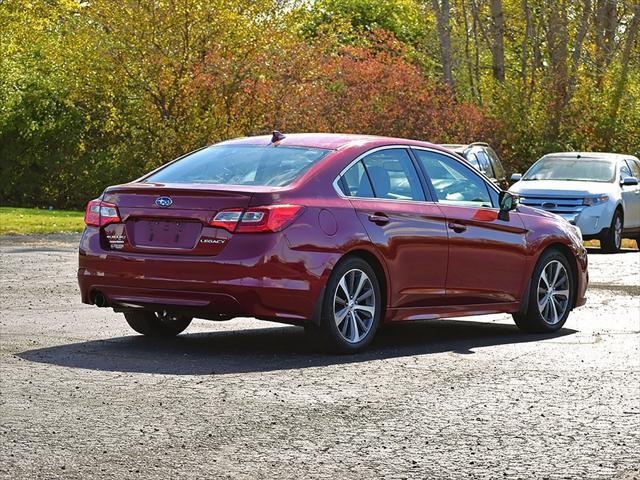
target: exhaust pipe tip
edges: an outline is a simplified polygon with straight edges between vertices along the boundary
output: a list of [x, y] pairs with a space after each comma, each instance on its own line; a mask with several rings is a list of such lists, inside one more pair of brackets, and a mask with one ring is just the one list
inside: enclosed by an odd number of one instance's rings
[[98, 307], [102, 308], [108, 306], [108, 302], [106, 298], [103, 293], [99, 291], [95, 291], [92, 295], [92, 300], [94, 304]]

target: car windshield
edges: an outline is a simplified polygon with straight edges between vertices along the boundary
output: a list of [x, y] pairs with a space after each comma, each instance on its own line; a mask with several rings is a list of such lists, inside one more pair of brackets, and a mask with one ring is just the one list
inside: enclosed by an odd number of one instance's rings
[[537, 162], [527, 171], [523, 177], [524, 181], [545, 180], [574, 181], [607, 182], [613, 182], [615, 178], [614, 162], [602, 159], [567, 157], [550, 157], [541, 159]]
[[288, 185], [328, 154], [331, 150], [312, 148], [273, 146], [241, 146], [221, 145], [206, 148], [189, 155], [171, 164], [145, 179], [144, 182], [175, 183], [185, 183], [270, 186], [282, 187]]

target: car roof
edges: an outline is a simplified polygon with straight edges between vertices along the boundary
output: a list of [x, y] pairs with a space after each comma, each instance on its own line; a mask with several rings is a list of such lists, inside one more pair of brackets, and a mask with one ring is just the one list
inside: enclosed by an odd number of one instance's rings
[[456, 151], [462, 151], [468, 148], [469, 145], [465, 144], [440, 144], [440, 146], [449, 150]]
[[440, 144], [441, 147], [457, 152], [464, 151], [471, 148], [485, 148], [489, 147], [489, 144], [484, 142], [474, 142], [467, 144]]
[[565, 158], [569, 157], [593, 159], [597, 159], [614, 161], [624, 159], [633, 158], [637, 158], [632, 155], [614, 153], [606, 152], [555, 152], [544, 155], [543, 158]]
[[[340, 150], [352, 147], [364, 147], [369, 146], [373, 148], [378, 146], [399, 144], [400, 145], [406, 145], [421, 146], [443, 150], [441, 146], [435, 145], [431, 143], [418, 140], [369, 135], [333, 133], [284, 133], [285, 137], [278, 144], [284, 146], [290, 146], [312, 148], [319, 148], [335, 150]], [[229, 140], [216, 144], [218, 145], [269, 145], [272, 139], [272, 135], [264, 135], [260, 136], [244, 137]]]

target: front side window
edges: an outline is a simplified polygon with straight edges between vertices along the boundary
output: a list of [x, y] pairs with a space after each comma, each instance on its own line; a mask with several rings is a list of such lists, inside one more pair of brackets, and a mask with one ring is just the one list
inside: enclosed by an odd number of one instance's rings
[[463, 206], [482, 207], [494, 207], [493, 202], [487, 186], [484, 180], [469, 168], [449, 157], [433, 152], [422, 150], [415, 150], [416, 155], [427, 174], [435, 191], [438, 202], [445, 204], [454, 204]]
[[607, 160], [594, 158], [558, 157], [543, 157], [534, 164], [525, 174], [522, 179], [525, 181], [548, 180], [572, 181], [614, 182], [615, 177], [615, 162]]
[[632, 176], [639, 180], [640, 180], [640, 164], [637, 160], [631, 159], [627, 159], [626, 161], [629, 166], [630, 170], [631, 170]]
[[425, 197], [418, 176], [408, 152], [404, 149], [386, 149], [372, 153], [348, 169], [342, 176], [339, 182], [340, 188], [345, 195], [363, 198], [376, 198], [398, 200], [415, 200], [424, 201]]
[[171, 164], [145, 179], [144, 182], [237, 185], [271, 186], [282, 187], [291, 183], [328, 154], [331, 150], [312, 148], [273, 146], [221, 145], [206, 148], [189, 155]]
[[632, 177], [633, 176], [630, 168], [625, 161], [621, 161], [620, 164], [620, 180], [623, 180], [628, 177]]

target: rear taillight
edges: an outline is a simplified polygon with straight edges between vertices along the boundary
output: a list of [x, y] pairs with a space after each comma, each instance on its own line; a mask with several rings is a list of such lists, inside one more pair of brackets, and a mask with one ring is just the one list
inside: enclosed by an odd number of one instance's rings
[[282, 230], [292, 223], [301, 213], [304, 207], [296, 205], [271, 205], [273, 206], [253, 207], [243, 211], [242, 209], [227, 209], [218, 212], [210, 222], [211, 226], [223, 228], [231, 232], [276, 232]]
[[113, 223], [117, 223], [121, 221], [116, 205], [102, 201], [98, 199], [96, 199], [89, 202], [86, 208], [84, 220], [86, 225], [101, 227]]

